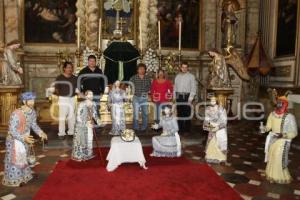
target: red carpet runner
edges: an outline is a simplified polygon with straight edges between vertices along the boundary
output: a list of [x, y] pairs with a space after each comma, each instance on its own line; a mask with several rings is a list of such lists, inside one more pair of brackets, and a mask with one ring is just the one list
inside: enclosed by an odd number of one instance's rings
[[[229, 186], [207, 165], [193, 163], [184, 158], [177, 158], [173, 159], [167, 158], [148, 158], [151, 148], [145, 148], [144, 151], [149, 169], [144, 171], [138, 164], [124, 164], [111, 173], [107, 172], [104, 166], [100, 166], [100, 162], [96, 159], [83, 163], [79, 163], [72, 161], [58, 163], [53, 172], [48, 178], [35, 197], [36, 200], [57, 200], [61, 199], [66, 200], [121, 200], [178, 200], [198, 200], [202, 199], [215, 200], [241, 200], [241, 197]], [[102, 152], [106, 156], [107, 148]]]

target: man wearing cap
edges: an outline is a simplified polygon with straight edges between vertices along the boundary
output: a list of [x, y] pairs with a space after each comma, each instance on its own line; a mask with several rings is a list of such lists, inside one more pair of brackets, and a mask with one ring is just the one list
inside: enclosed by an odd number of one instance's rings
[[47, 136], [40, 128], [37, 124], [36, 119], [36, 113], [34, 109], [34, 104], [36, 96], [31, 92], [26, 92], [21, 95], [21, 99], [23, 104], [20, 108], [17, 109], [11, 114], [9, 122], [9, 128], [6, 140], [6, 153], [4, 161], [4, 174], [2, 182], [3, 185], [8, 186], [15, 187], [20, 186], [27, 182], [33, 178], [31, 169], [29, 164], [27, 160], [28, 155], [27, 154], [29, 146], [34, 143], [34, 138], [30, 134], [30, 128], [43, 140], [47, 140]]

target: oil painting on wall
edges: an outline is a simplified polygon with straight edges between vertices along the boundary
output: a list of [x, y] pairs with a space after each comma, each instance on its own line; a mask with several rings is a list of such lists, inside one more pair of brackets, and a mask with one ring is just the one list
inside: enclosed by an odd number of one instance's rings
[[52, 1], [44, 0], [25, 0], [24, 2], [25, 20], [24, 24], [25, 26], [24, 30], [25, 34], [25, 43], [75, 43], [76, 37], [75, 38], [76, 20], [76, 0], [50, 0]]
[[179, 22], [182, 21], [182, 48], [191, 49], [199, 49], [199, 25], [200, 17], [199, 19], [200, 14], [199, 9], [200, 0], [158, 0], [158, 18], [161, 23], [161, 35], [162, 47], [167, 48], [174, 48], [178, 47], [179, 33]]
[[278, 0], [278, 12], [277, 33], [276, 57], [287, 56], [293, 56], [295, 53], [296, 40], [297, 30], [297, 0]]

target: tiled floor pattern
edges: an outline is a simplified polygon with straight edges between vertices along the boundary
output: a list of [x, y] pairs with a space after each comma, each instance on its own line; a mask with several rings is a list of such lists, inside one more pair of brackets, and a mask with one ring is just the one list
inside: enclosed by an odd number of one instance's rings
[[[245, 199], [257, 200], [280, 199], [289, 200], [296, 199], [300, 199], [300, 155], [299, 157], [300, 149], [292, 147], [289, 156], [290, 161], [289, 168], [294, 180], [291, 184], [285, 185], [272, 184], [266, 181], [264, 175], [265, 163], [263, 162], [264, 154], [264, 144], [265, 136], [257, 135], [257, 129], [258, 123], [254, 122], [239, 121], [229, 124], [228, 132], [229, 138], [229, 147], [228, 162], [224, 165], [211, 165], [212, 168], [234, 189]], [[49, 143], [43, 148], [39, 145], [35, 147], [38, 160], [36, 165], [33, 169], [38, 176], [38, 178], [22, 187], [14, 188], [7, 187], [0, 185], [0, 198], [4, 200], [19, 199], [32, 199], [34, 195], [52, 171], [55, 165], [58, 160], [67, 160], [70, 156], [72, 142], [71, 138], [61, 141], [57, 139], [55, 127], [49, 127], [45, 129], [50, 137]], [[185, 156], [195, 162], [203, 162], [204, 155], [205, 133], [202, 132], [201, 127], [194, 127], [192, 133], [182, 138], [183, 147]], [[98, 137], [101, 146], [108, 146], [110, 141], [110, 136], [107, 135], [109, 126], [101, 131]], [[148, 133], [144, 133], [139, 136], [144, 145], [151, 145], [151, 137], [158, 132], [148, 131]], [[0, 160], [3, 160], [5, 153], [4, 139], [0, 140]], [[3, 172], [3, 164], [0, 164], [0, 177], [2, 180]], [[294, 143], [300, 143], [300, 140], [296, 139]]]

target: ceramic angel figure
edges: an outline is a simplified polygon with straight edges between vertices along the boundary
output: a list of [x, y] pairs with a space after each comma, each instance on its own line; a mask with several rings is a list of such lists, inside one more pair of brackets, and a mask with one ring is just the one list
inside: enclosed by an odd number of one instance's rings
[[231, 88], [231, 82], [230, 80], [228, 68], [226, 64], [225, 57], [221, 54], [216, 51], [218, 50], [212, 50], [208, 52], [209, 56], [213, 59], [212, 62], [213, 63], [210, 63], [209, 73], [207, 83], [207, 87], [210, 88]]

